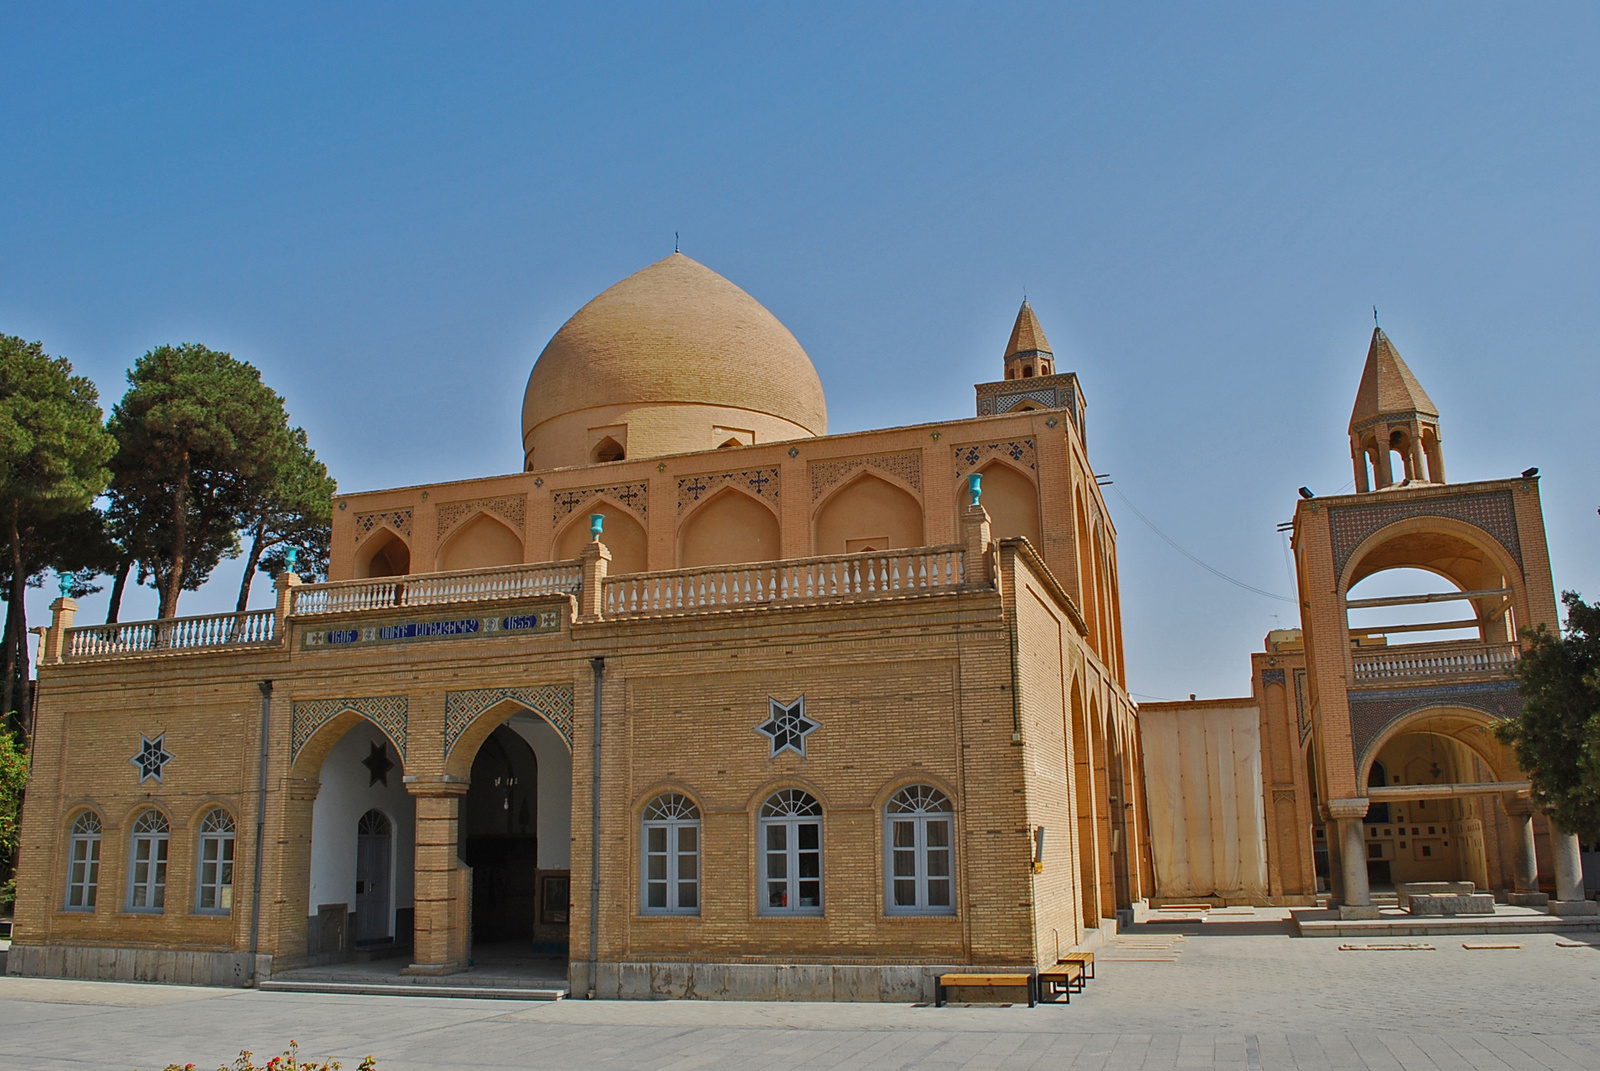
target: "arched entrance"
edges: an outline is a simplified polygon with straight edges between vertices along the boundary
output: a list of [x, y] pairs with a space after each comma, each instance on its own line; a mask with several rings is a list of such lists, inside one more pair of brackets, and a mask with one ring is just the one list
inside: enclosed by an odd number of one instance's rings
[[1443, 707], [1419, 711], [1400, 720], [1368, 747], [1363, 778], [1370, 802], [1364, 823], [1369, 883], [1375, 888], [1411, 882], [1469, 881], [1481, 891], [1512, 889], [1518, 846], [1513, 820], [1495, 799], [1507, 795], [1503, 786], [1521, 783], [1521, 775], [1508, 751], [1493, 735], [1494, 718], [1480, 711]]
[[372, 955], [399, 954], [411, 946], [414, 919], [413, 866], [416, 805], [403, 784], [403, 763], [393, 742], [375, 724], [352, 715], [353, 722], [332, 745], [318, 768], [319, 785], [312, 807], [306, 954], [313, 963], [335, 962], [360, 953]]
[[460, 801], [457, 856], [471, 871], [469, 960], [477, 968], [526, 971], [565, 977], [570, 905], [572, 760], [569, 741], [551, 721], [510, 698], [487, 710], [453, 745], [449, 767], [470, 769], [470, 785]]

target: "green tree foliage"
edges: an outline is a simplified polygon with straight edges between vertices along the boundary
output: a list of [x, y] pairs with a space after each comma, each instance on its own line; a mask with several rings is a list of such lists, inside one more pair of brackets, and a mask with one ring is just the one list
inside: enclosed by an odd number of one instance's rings
[[25, 785], [28, 777], [28, 754], [5, 724], [0, 724], [0, 914], [9, 914], [15, 886], [14, 871], [17, 850], [20, 843], [20, 815]]
[[[106, 537], [103, 515], [92, 509], [20, 525], [25, 588], [38, 588], [52, 580], [68, 596], [76, 599], [99, 590], [94, 579], [115, 567], [112, 549]], [[3, 649], [9, 651], [16, 645], [14, 686], [18, 696], [15, 725], [27, 735], [32, 735], [27, 686], [27, 630], [21, 602], [8, 600]], [[9, 558], [0, 561], [0, 590], [11, 591], [11, 568]]]
[[1503, 723], [1496, 732], [1501, 740], [1513, 747], [1519, 765], [1528, 772], [1535, 802], [1562, 828], [1586, 841], [1600, 840], [1600, 606], [1588, 606], [1575, 591], [1562, 594], [1568, 615], [1565, 635], [1556, 635], [1543, 626], [1525, 633], [1531, 644], [1518, 660], [1516, 671], [1526, 703], [1519, 718]]
[[0, 711], [13, 711], [19, 662], [26, 654], [25, 592], [28, 580], [51, 563], [30, 559], [24, 532], [74, 514], [86, 513], [111, 476], [105, 465], [116, 446], [102, 425], [97, 389], [87, 378], [73, 375], [69, 361], [45, 355], [41, 345], [10, 336], [0, 336], [0, 535], [9, 547], [8, 630], [14, 641], [5, 650], [5, 673]]
[[137, 563], [141, 580], [149, 580], [159, 593], [159, 617], [175, 617], [180, 592], [199, 587], [222, 558], [237, 553], [237, 532], [274, 486], [294, 447], [282, 398], [265, 386], [255, 367], [199, 344], [157, 347], [141, 357], [128, 376], [129, 390], [114, 409], [110, 426], [118, 445], [110, 525], [126, 562]]
[[296, 549], [296, 570], [301, 576], [319, 578], [326, 576], [331, 543], [332, 499], [338, 487], [309, 445], [305, 431], [297, 427], [291, 430], [292, 446], [267, 493], [255, 503], [255, 519], [246, 518], [245, 529], [251, 541], [237, 603], [238, 612], [243, 613], [247, 607], [253, 576], [257, 569], [272, 576], [285, 570], [288, 548]]

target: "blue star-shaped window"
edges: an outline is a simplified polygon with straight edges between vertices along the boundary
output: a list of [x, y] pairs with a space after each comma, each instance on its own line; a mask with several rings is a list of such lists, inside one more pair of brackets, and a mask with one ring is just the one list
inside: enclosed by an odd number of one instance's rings
[[805, 698], [803, 694], [787, 704], [769, 696], [769, 719], [756, 727], [756, 731], [769, 737], [771, 744], [771, 757], [775, 757], [783, 751], [788, 750], [805, 757], [805, 736], [819, 727], [819, 723], [807, 717], [804, 711]]
[[140, 784], [152, 777], [160, 784], [163, 780], [164, 766], [175, 757], [164, 749], [164, 732], [153, 739], [141, 734], [141, 747], [139, 752], [128, 761], [140, 769]]

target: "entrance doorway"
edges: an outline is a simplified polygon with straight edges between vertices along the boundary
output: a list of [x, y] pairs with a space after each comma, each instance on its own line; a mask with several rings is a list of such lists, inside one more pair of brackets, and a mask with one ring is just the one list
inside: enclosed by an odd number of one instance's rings
[[537, 758], [527, 742], [503, 725], [483, 743], [472, 765], [471, 784], [466, 800], [462, 858], [473, 870], [472, 928], [476, 942], [531, 941], [537, 905], [538, 829], [536, 821], [539, 772]]
[[358, 825], [356, 879], [357, 942], [364, 943], [387, 941], [392, 935], [390, 931], [391, 909], [392, 825], [385, 813], [372, 808], [362, 815]]
[[458, 855], [472, 871], [471, 935], [473, 963], [480, 969], [564, 973], [567, 952], [571, 855], [572, 757], [569, 742], [551, 722], [521, 706], [486, 737], [473, 755], [468, 792], [460, 804]]

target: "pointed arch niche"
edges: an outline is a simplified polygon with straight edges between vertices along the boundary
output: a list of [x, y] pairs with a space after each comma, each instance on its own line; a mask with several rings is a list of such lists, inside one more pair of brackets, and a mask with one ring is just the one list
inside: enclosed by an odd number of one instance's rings
[[568, 561], [579, 557], [584, 547], [590, 540], [590, 515], [598, 513], [605, 517], [601, 540], [612, 555], [608, 568], [609, 575], [646, 571], [648, 540], [646, 530], [630, 512], [604, 499], [597, 499], [576, 510], [557, 536], [553, 546], [553, 560]]
[[[990, 515], [992, 535], [995, 540], [1020, 536], [1027, 538], [1035, 549], [1042, 551], [1038, 492], [1032, 480], [1013, 467], [995, 459], [979, 470], [982, 480], [980, 501]], [[960, 512], [969, 500], [965, 493], [966, 480], [962, 479], [957, 494], [957, 531], [960, 531]]]
[[730, 487], [721, 491], [695, 509], [683, 525], [679, 537], [679, 567], [690, 568], [777, 560], [781, 555], [781, 540], [778, 519], [770, 509], [752, 496]]
[[813, 554], [834, 555], [871, 550], [876, 551], [924, 546], [923, 512], [920, 502], [907, 491], [872, 473], [863, 473], [826, 497], [816, 513], [813, 528]]
[[410, 572], [410, 550], [404, 540], [390, 529], [380, 528], [357, 549], [354, 572], [357, 578], [373, 578], [405, 575]]
[[504, 523], [484, 512], [480, 511], [455, 529], [441, 546], [436, 556], [436, 568], [441, 571], [484, 569], [521, 564], [524, 559], [522, 538]]

